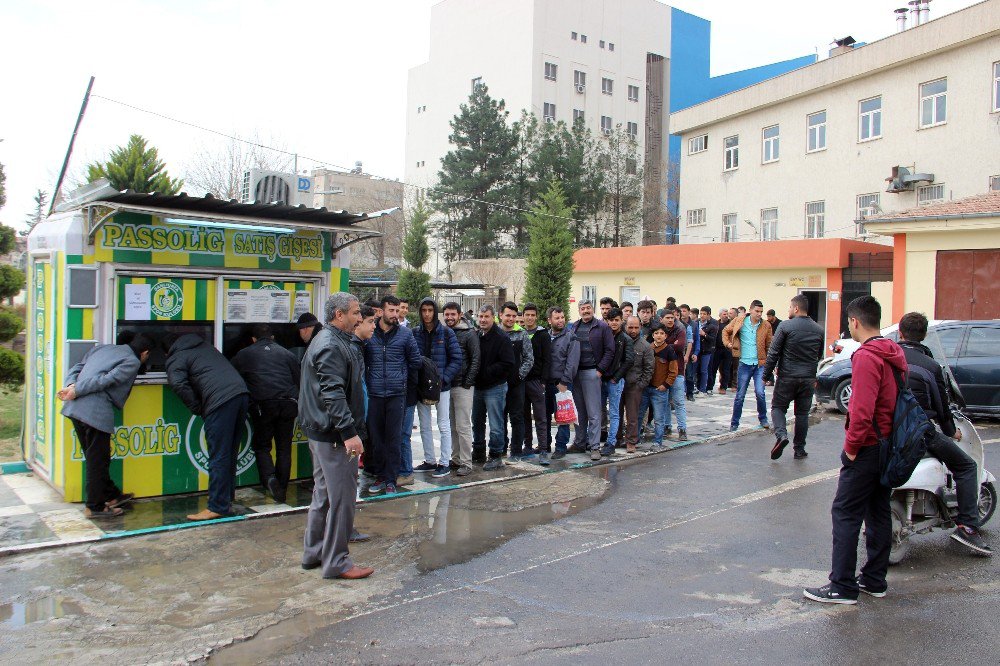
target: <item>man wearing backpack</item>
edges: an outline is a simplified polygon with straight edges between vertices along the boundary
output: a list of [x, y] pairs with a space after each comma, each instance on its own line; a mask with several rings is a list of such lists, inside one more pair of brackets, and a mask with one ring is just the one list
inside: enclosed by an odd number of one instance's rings
[[948, 404], [948, 394], [941, 365], [933, 357], [931, 350], [922, 344], [927, 334], [928, 320], [922, 313], [911, 312], [904, 315], [899, 322], [900, 346], [903, 350], [909, 369], [908, 385], [927, 417], [940, 426], [940, 431], [936, 430], [927, 445], [927, 452], [945, 465], [955, 480], [959, 510], [955, 530], [950, 537], [979, 554], [992, 555], [992, 551], [979, 532], [979, 494], [978, 467], [975, 461], [955, 443], [961, 440], [962, 432], [957, 429]]
[[[890, 501], [891, 489], [882, 485], [879, 438], [892, 432], [898, 392], [895, 371], [905, 376], [907, 371], [906, 359], [900, 346], [880, 335], [881, 306], [872, 296], [862, 296], [851, 301], [846, 308], [851, 338], [863, 344], [852, 356], [852, 393], [846, 425], [846, 434], [837, 491], [831, 508], [833, 528], [832, 567], [827, 586], [804, 589], [804, 597], [822, 603], [855, 604], [860, 591], [875, 597], [884, 597], [887, 587], [886, 577], [891, 546], [891, 518]], [[866, 526], [867, 561], [857, 577], [857, 546], [862, 521]]]
[[417, 345], [425, 359], [430, 359], [438, 371], [440, 383], [440, 397], [435, 407], [437, 414], [437, 423], [440, 436], [440, 454], [435, 463], [431, 413], [431, 405], [418, 401], [417, 410], [425, 461], [415, 468], [414, 472], [430, 472], [432, 476], [438, 478], [448, 476], [451, 472], [450, 463], [452, 455], [452, 438], [450, 412], [450, 389], [463, 366], [463, 355], [454, 332], [438, 320], [438, 310], [436, 302], [430, 298], [424, 298], [419, 305], [418, 311], [422, 325], [413, 330]]

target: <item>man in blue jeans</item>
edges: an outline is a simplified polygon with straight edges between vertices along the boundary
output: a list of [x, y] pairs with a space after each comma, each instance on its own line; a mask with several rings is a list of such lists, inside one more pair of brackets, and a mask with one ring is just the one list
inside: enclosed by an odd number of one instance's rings
[[692, 348], [688, 340], [687, 329], [678, 319], [677, 311], [668, 308], [661, 319], [666, 336], [666, 345], [673, 347], [678, 366], [677, 377], [668, 389], [669, 403], [663, 420], [665, 428], [664, 432], [669, 437], [672, 433], [672, 424], [671, 412], [675, 412], [678, 429], [678, 441], [687, 441], [686, 403], [685, 354]]
[[725, 346], [733, 351], [735, 357], [738, 353], [737, 376], [737, 392], [735, 397], [730, 431], [738, 430], [743, 408], [743, 404], [751, 378], [753, 378], [759, 423], [763, 428], [769, 428], [763, 377], [768, 348], [773, 336], [772, 327], [762, 320], [763, 306], [761, 301], [753, 300], [748, 313], [740, 313], [726, 328], [723, 333]]
[[514, 352], [512, 344], [507, 335], [501, 332], [495, 321], [494, 307], [488, 304], [481, 308], [478, 317], [480, 329], [480, 366], [475, 385], [472, 413], [473, 435], [473, 461], [485, 459], [486, 447], [485, 429], [488, 418], [490, 431], [489, 440], [489, 458], [483, 467], [484, 471], [498, 470], [504, 466], [502, 459], [504, 444], [504, 421], [503, 417], [508, 379], [514, 368]]
[[[550, 401], [548, 407], [550, 420], [555, 411], [555, 397], [557, 392], [567, 390], [572, 392], [572, 384], [566, 382], [563, 377], [571, 347], [575, 344], [575, 339], [566, 331], [566, 318], [565, 313], [560, 307], [552, 306], [547, 310], [547, 319], [551, 341], [551, 358], [548, 366], [549, 374], [547, 381], [547, 388]], [[559, 425], [554, 444], [554, 450], [551, 459], [559, 459], [565, 457], [570, 436], [570, 425]]]

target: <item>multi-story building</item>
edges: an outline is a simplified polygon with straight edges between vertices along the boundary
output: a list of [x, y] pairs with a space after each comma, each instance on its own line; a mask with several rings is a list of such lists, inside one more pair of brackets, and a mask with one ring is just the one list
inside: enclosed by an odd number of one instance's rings
[[[432, 7], [429, 61], [410, 70], [408, 83], [405, 181], [425, 188], [436, 183], [441, 158], [449, 151], [450, 122], [477, 84], [485, 83], [493, 97], [504, 99], [513, 121], [525, 109], [543, 120], [573, 122], [581, 115], [590, 130], [601, 135], [619, 125], [635, 137], [644, 162], [646, 210], [657, 210], [648, 200], [651, 196], [676, 213], [676, 201], [668, 201], [668, 167], [679, 159], [680, 139], [669, 141], [668, 112], [812, 63], [813, 55], [714, 78], [709, 73], [710, 22], [653, 0], [444, 0]], [[672, 228], [658, 242], [676, 242]]]
[[[828, 59], [671, 114], [671, 129], [682, 141], [680, 204], [681, 241], [694, 243], [835, 237], [869, 239], [864, 218], [1000, 189], [1000, 0], [989, 0], [931, 21], [925, 21], [883, 39], [863, 45], [852, 44], [853, 39], [838, 40]], [[885, 237], [871, 236], [873, 242], [886, 242]]]

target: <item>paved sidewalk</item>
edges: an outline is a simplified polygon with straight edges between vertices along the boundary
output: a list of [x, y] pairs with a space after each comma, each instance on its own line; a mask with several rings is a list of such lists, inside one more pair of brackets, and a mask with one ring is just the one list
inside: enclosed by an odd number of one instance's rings
[[[122, 518], [94, 522], [84, 517], [82, 503], [65, 503], [57, 492], [32, 473], [0, 474], [0, 555], [37, 549], [201, 526], [212, 523], [230, 522], [305, 511], [312, 497], [297, 481], [291, 485], [285, 503], [278, 503], [255, 487], [238, 488], [234, 508], [240, 515], [197, 523], [187, 522], [186, 515], [207, 508], [207, 497], [204, 493], [137, 500]], [[728, 431], [734, 397], [732, 392], [724, 396], [701, 396], [694, 402], [687, 402], [689, 442], [677, 442], [676, 437], [665, 439], [666, 450], [651, 450], [648, 442], [641, 443], [638, 452], [629, 455], [619, 448], [613, 456], [592, 462], [587, 454], [571, 454], [547, 467], [525, 462], [508, 462], [502, 470], [484, 473], [478, 465], [472, 474], [461, 478], [454, 475], [436, 479], [427, 474], [415, 474], [414, 485], [401, 488], [399, 494], [370, 496], [364, 492], [370, 482], [362, 478], [359, 484], [359, 502], [371, 502], [491, 483], [640, 458], [708, 441], [724, 441], [758, 429], [752, 393], [746, 398], [742, 428], [734, 434]], [[416, 422], [412, 442], [415, 466], [423, 461], [423, 450]], [[440, 444], [435, 433], [435, 445]]]

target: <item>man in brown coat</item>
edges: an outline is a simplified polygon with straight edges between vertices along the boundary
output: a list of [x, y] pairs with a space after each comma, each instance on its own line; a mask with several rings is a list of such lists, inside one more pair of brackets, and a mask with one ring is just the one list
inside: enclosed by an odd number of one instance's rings
[[768, 348], [774, 335], [769, 324], [762, 319], [763, 306], [760, 300], [754, 300], [746, 314], [740, 314], [723, 330], [723, 341], [726, 347], [732, 350], [734, 358], [737, 362], [737, 385], [730, 430], [735, 432], [739, 425], [746, 393], [751, 377], [754, 382], [759, 424], [766, 429], [770, 427], [768, 420], [763, 375]]

